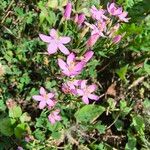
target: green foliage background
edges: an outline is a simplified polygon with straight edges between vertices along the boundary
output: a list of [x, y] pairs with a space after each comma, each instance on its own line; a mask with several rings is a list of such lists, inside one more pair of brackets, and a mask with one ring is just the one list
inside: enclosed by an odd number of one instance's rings
[[[108, 150], [113, 148], [131, 150], [141, 149], [146, 150], [150, 148], [150, 128], [149, 115], [150, 103], [148, 98], [150, 97], [150, 86], [149, 82], [150, 68], [150, 8], [148, 0], [117, 0], [117, 3], [123, 6], [125, 10], [129, 12], [130, 22], [121, 26], [119, 33], [126, 33], [122, 41], [119, 45], [111, 46], [102, 40], [98, 41], [94, 48], [95, 56], [80, 76], [82, 78], [89, 78], [91, 82], [97, 83], [101, 87], [97, 90], [100, 95], [104, 95], [99, 103], [86, 106], [81, 102], [73, 97], [67, 96], [61, 94], [60, 87], [62, 82], [58, 80], [59, 72], [56, 60], [57, 56], [51, 56], [43, 55], [46, 49], [45, 43], [41, 42], [38, 36], [39, 33], [48, 33], [50, 28], [54, 27], [59, 29], [63, 35], [68, 35], [75, 38], [70, 49], [82, 56], [84, 49], [82, 46], [86, 39], [84, 36], [81, 43], [79, 32], [75, 24], [70, 21], [68, 25], [60, 24], [63, 8], [66, 4], [66, 1], [60, 0], [19, 0], [0, 0], [0, 63], [4, 68], [5, 72], [3, 76], [0, 69], [0, 150], [6, 150], [10, 148], [15, 149], [21, 145], [26, 149], [45, 149], [57, 149], [62, 146], [65, 149], [79, 149]], [[32, 96], [38, 93], [39, 86], [43, 86], [50, 90], [57, 91], [60, 102], [61, 113], [63, 118], [62, 122], [58, 123], [54, 126], [50, 125], [46, 117], [47, 112], [38, 110], [36, 103], [32, 100]], [[95, 0], [73, 0], [75, 9], [78, 13], [83, 12], [88, 15], [88, 9], [93, 5], [106, 7], [108, 1], [104, 0], [99, 1]], [[107, 90], [113, 82], [116, 84], [116, 89], [117, 95], [113, 96], [107, 94]], [[27, 134], [34, 136], [34, 140], [28, 143], [24, 142], [24, 136]], [[10, 100], [15, 101], [15, 106], [9, 109], [7, 102]], [[65, 57], [62, 55], [58, 54], [58, 57]]]

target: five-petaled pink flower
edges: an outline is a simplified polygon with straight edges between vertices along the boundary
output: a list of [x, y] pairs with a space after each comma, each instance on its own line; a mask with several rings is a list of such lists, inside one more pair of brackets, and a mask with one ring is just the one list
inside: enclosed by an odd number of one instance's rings
[[101, 9], [99, 10], [94, 6], [92, 6], [91, 11], [90, 9], [92, 16], [92, 18], [98, 20], [99, 21], [103, 21], [103, 18], [105, 20], [109, 19], [104, 15], [105, 11], [106, 10]]
[[44, 42], [48, 43], [48, 52], [49, 54], [53, 54], [57, 52], [58, 49], [63, 53], [66, 55], [69, 55], [70, 51], [69, 53], [69, 50], [63, 45], [69, 43], [71, 40], [71, 38], [66, 36], [58, 36], [58, 34], [56, 30], [55, 29], [51, 29], [50, 32], [50, 36], [45, 35], [43, 34], [39, 34], [39, 36]]
[[61, 116], [59, 115], [60, 111], [58, 108], [57, 110], [56, 110], [52, 112], [51, 113], [48, 117], [49, 120], [51, 124], [55, 124], [56, 121], [60, 121], [61, 120]]
[[85, 62], [83, 61], [79, 61], [81, 62], [76, 61], [76, 58], [74, 53], [70, 53], [72, 54], [69, 54], [67, 58], [67, 62], [63, 62], [65, 61], [61, 59], [58, 59], [58, 64], [60, 68], [61, 68], [63, 73], [67, 76], [73, 77], [81, 73], [82, 70], [85, 65]]
[[107, 9], [110, 15], [117, 16], [121, 14], [122, 12], [122, 7], [117, 8], [115, 4], [116, 3], [111, 3], [110, 5], [109, 2], [107, 5]]
[[72, 9], [72, 5], [71, 2], [68, 2], [65, 9], [64, 13], [64, 17], [66, 20], [70, 19]]
[[54, 100], [53, 102], [54, 94], [52, 93], [46, 93], [46, 91], [42, 86], [40, 89], [40, 95], [35, 95], [34, 94], [33, 99], [40, 102], [39, 104], [39, 108], [42, 109], [44, 109], [47, 105], [49, 107], [53, 107], [55, 104]]
[[97, 88], [98, 87], [94, 84], [88, 86], [87, 84], [87, 80], [83, 80], [81, 83], [81, 89], [77, 89], [77, 92], [79, 96], [82, 96], [82, 99], [85, 104], [89, 104], [89, 99], [94, 100], [98, 100], [99, 98], [100, 97], [94, 94], [92, 94]]

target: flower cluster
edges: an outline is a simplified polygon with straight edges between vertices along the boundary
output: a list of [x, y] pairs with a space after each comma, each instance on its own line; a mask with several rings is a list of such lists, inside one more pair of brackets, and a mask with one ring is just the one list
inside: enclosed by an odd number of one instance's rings
[[99, 98], [100, 97], [92, 93], [97, 89], [97, 87], [95, 84], [89, 85], [87, 85], [87, 80], [74, 80], [72, 81], [68, 81], [65, 83], [63, 83], [62, 87], [62, 91], [66, 94], [72, 94], [77, 96], [81, 96], [82, 97], [82, 101], [86, 104], [89, 104], [89, 99], [94, 100], [98, 100]]
[[[76, 13], [71, 19], [72, 9], [72, 5], [69, 1], [65, 8], [63, 15], [63, 19], [66, 21], [72, 19], [78, 25], [79, 29], [87, 26], [90, 28], [91, 34], [89, 38], [86, 43], [87, 47], [87, 51], [82, 55], [84, 56], [79, 57], [74, 53], [69, 50], [65, 45], [71, 42], [71, 38], [66, 36], [59, 36], [59, 32], [55, 29], [54, 28], [50, 30], [50, 35], [39, 34], [40, 39], [45, 42], [47, 43], [47, 51], [49, 55], [51, 55], [55, 53], [59, 50], [65, 55], [66, 55], [66, 60], [60, 58], [59, 57], [57, 61], [60, 69], [63, 75], [69, 77], [69, 78], [66, 82], [62, 84], [62, 91], [66, 94], [71, 94], [75, 96], [81, 97], [82, 101], [86, 104], [89, 104], [90, 100], [95, 100], [96, 102], [99, 98], [100, 97], [93, 93], [96, 91], [97, 87], [95, 84], [88, 85], [88, 80], [84, 79], [83, 80], [77, 79], [76, 78], [82, 71], [86, 66], [89, 60], [93, 57], [94, 53], [91, 49], [96, 42], [100, 37], [109, 38], [113, 40], [111, 41], [115, 44], [119, 43], [122, 37], [122, 35], [117, 35], [117, 32], [120, 26], [121, 21], [122, 22], [128, 22], [129, 18], [126, 18], [127, 14], [128, 13], [123, 11], [122, 7], [118, 7], [115, 3], [108, 4], [107, 6], [107, 10], [102, 9], [98, 9], [94, 6], [91, 7], [90, 11], [91, 15], [91, 19], [93, 19], [93, 24], [91, 24], [84, 20], [86, 20], [87, 19], [84, 13]], [[40, 95], [35, 95], [34, 94], [33, 99], [39, 102], [39, 108], [43, 110], [46, 106], [50, 110], [55, 108], [56, 102], [54, 93], [46, 93], [45, 89], [42, 86], [40, 89]], [[60, 114], [59, 116], [60, 110], [58, 109], [53, 110], [48, 117], [49, 121], [53, 124], [57, 121], [61, 120]], [[114, 17], [118, 19], [117, 23], [116, 23], [112, 26]]]
[[[49, 109], [51, 109], [55, 107], [56, 103], [56, 101], [54, 97], [55, 96], [54, 93], [47, 93], [45, 89], [42, 87], [40, 89], [40, 95], [35, 95], [34, 94], [33, 99], [39, 102], [39, 107], [40, 109], [44, 109], [46, 107]], [[55, 109], [57, 110], [52, 111], [50, 115], [48, 117], [49, 121], [53, 124], [57, 121], [60, 121], [61, 119], [60, 115], [59, 114], [60, 110], [59, 109]]]
[[[94, 21], [94, 23], [92, 24], [85, 22], [85, 23], [91, 30], [91, 35], [87, 42], [87, 46], [90, 47], [92, 47], [100, 37], [104, 37], [111, 38], [113, 43], [116, 44], [120, 42], [123, 36], [124, 35], [117, 35], [117, 31], [119, 30], [120, 24], [122, 22], [129, 22], [127, 21], [131, 18], [127, 18], [127, 12], [123, 11], [123, 8], [121, 7], [116, 7], [118, 6], [114, 3], [109, 4], [108, 2], [107, 6], [107, 10], [102, 9], [98, 9], [94, 6], [92, 6], [91, 10], [90, 10], [92, 18]], [[113, 25], [114, 22], [114, 16], [117, 20], [117, 22], [117, 23]]]

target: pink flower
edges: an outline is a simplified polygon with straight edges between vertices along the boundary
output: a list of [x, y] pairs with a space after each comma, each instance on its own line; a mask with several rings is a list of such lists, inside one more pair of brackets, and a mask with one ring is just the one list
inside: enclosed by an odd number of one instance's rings
[[82, 80], [74, 80], [72, 81], [67, 81], [67, 82], [62, 84], [62, 91], [66, 94], [70, 94], [77, 95], [77, 88], [81, 83]]
[[94, 84], [87, 86], [87, 80], [83, 80], [81, 83], [81, 89], [77, 89], [77, 92], [79, 96], [82, 96], [82, 99], [85, 104], [89, 104], [89, 99], [94, 100], [98, 100], [99, 98], [100, 97], [94, 94], [91, 94], [96, 90], [97, 86]]
[[86, 25], [92, 29], [91, 35], [87, 42], [87, 46], [90, 47], [94, 46], [94, 45], [100, 37], [100, 36], [105, 37], [103, 33], [104, 30], [105, 32], [106, 28], [106, 24], [103, 20], [103, 22], [99, 22], [95, 25], [96, 24], [90, 24], [87, 22], [85, 22]]
[[130, 18], [126, 18], [126, 17], [128, 14], [128, 12], [124, 12], [126, 11], [123, 12], [120, 14], [118, 16], [120, 20], [120, 21], [127, 22], [128, 22]]
[[64, 14], [64, 18], [67, 20], [70, 19], [72, 9], [72, 5], [71, 2], [68, 2], [66, 6]]
[[33, 141], [34, 140], [33, 136], [29, 135], [26, 135], [24, 140], [27, 142]]
[[25, 150], [20, 146], [19, 147], [18, 145], [17, 150]]
[[92, 6], [91, 10], [90, 10], [92, 14], [92, 18], [98, 20], [99, 21], [103, 21], [103, 19], [107, 20], [108, 18], [104, 15], [105, 11], [106, 10], [101, 9], [99, 10], [94, 6]]
[[56, 104], [57, 102], [54, 98], [53, 100], [53, 105], [49, 105], [47, 106], [50, 111], [52, 109], [52, 107], [53, 109]]
[[80, 27], [82, 25], [85, 19], [85, 16], [82, 12], [80, 15], [76, 14], [75, 17], [74, 22], [78, 24]]
[[68, 55], [70, 53], [69, 50], [63, 45], [69, 43], [71, 40], [71, 38], [66, 36], [60, 37], [58, 35], [57, 31], [55, 29], [51, 29], [50, 32], [50, 36], [48, 36], [43, 34], [39, 34], [39, 36], [42, 40], [43, 41], [47, 43], [48, 43], [48, 52], [49, 54], [53, 54], [57, 52], [58, 49], [63, 53], [66, 55]]
[[26, 135], [25, 140], [27, 143], [30, 142], [30, 138], [27, 136]]
[[104, 22], [99, 22], [96, 24], [90, 24], [87, 22], [85, 22], [86, 25], [92, 29], [91, 35], [95, 35], [96, 34], [100, 36], [103, 36], [104, 38], [104, 34], [102, 33], [106, 28], [106, 23]]
[[73, 54], [72, 52], [67, 58], [67, 62], [65, 62], [61, 59], [58, 59], [58, 64], [60, 68], [61, 68], [63, 73], [67, 76], [69, 76], [73, 77], [81, 73], [82, 70], [85, 65], [85, 62], [81, 61], [82, 62], [77, 62], [75, 56], [74, 52]]
[[112, 42], [115, 44], [117, 44], [121, 41], [122, 37], [121, 35], [118, 35], [116, 36], [112, 39]]
[[48, 117], [49, 120], [51, 124], [55, 124], [56, 121], [60, 121], [61, 120], [61, 116], [59, 115], [60, 111], [58, 108], [57, 110], [56, 110], [52, 112], [51, 113]]
[[42, 87], [40, 89], [40, 95], [35, 95], [34, 94], [33, 99], [40, 102], [39, 104], [39, 108], [42, 109], [44, 109], [48, 104], [49, 107], [53, 107], [55, 104], [53, 100], [52, 99], [54, 98], [54, 94], [53, 93], [49, 93], [47, 94], [45, 89]]
[[110, 14], [114, 16], [117, 16], [121, 14], [122, 12], [122, 7], [117, 8], [115, 4], [116, 3], [111, 3], [110, 5], [109, 2], [107, 5], [107, 9], [109, 13]]

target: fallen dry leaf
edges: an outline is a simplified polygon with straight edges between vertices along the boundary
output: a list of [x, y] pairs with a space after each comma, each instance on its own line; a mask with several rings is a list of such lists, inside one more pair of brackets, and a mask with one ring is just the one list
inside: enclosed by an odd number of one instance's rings
[[116, 96], [116, 91], [115, 86], [116, 88], [116, 83], [112, 83], [108, 88], [106, 94], [112, 96], [116, 97], [114, 96]]

